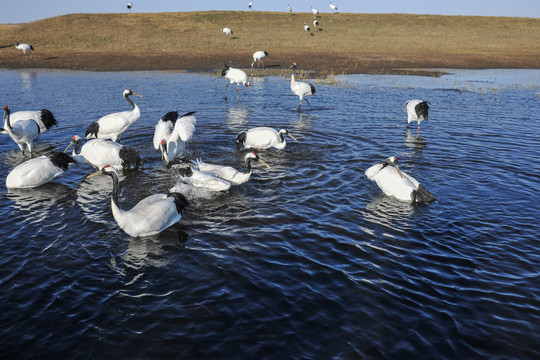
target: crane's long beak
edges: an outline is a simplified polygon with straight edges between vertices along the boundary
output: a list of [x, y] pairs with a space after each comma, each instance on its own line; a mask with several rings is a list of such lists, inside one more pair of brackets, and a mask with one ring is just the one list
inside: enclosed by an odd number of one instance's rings
[[264, 161], [259, 157], [258, 162], [267, 167], [268, 168], [270, 168], [270, 166]]
[[72, 140], [64, 151], [64, 153], [68, 151], [67, 150], [74, 144], [74, 141]]
[[403, 177], [403, 176], [399, 168], [399, 165], [397, 164], [395, 164], [395, 168], [400, 176], [402, 179]]
[[87, 179], [90, 178], [97, 176], [102, 174], [102, 171], [100, 170], [97, 171], [87, 176]]
[[289, 133], [287, 135], [296, 141], [298, 141], [296, 138]]
[[134, 95], [138, 97], [141, 97], [142, 99], [143, 96], [136, 93], [133, 93], [132, 91], [132, 95]]

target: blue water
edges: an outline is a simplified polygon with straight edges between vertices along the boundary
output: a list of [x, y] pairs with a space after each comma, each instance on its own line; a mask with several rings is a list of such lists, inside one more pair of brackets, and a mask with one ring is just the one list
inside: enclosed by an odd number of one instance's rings
[[[190, 157], [241, 168], [243, 152], [235, 149], [236, 133], [257, 125], [288, 129], [298, 140], [280, 151], [259, 152], [271, 169], [256, 166], [251, 181], [221, 194], [187, 194], [191, 204], [179, 224], [155, 237], [131, 238], [116, 225], [110, 210], [111, 180], [105, 176], [84, 180], [93, 169], [76, 165], [50, 184], [27, 191], [5, 189], [5, 178], [12, 168], [26, 159], [6, 134], [0, 142], [0, 353], [3, 358], [30, 358], [333, 359], [376, 358], [439, 359], [443, 358], [532, 359], [540, 358], [540, 259], [538, 194], [540, 179], [540, 70], [459, 71], [440, 77], [351, 75], [337, 78], [335, 83], [312, 82], [318, 90], [310, 108], [295, 112], [298, 103], [285, 76], [253, 78], [253, 91], [241, 87], [238, 102], [231, 87], [228, 102], [224, 102], [226, 80], [216, 76], [166, 72], [131, 72], [109, 73], [27, 70], [0, 70], [0, 100], [14, 111], [49, 108], [60, 124], [35, 140], [36, 155], [65, 148], [74, 134], [82, 135], [89, 124], [108, 113], [130, 109], [120, 95], [127, 87], [145, 97], [136, 99], [143, 116], [123, 135], [122, 142], [138, 150], [146, 163], [142, 170], [128, 172], [121, 178], [120, 205], [127, 209], [145, 196], [170, 189], [179, 180], [179, 169], [165, 167], [151, 142], [154, 127], [161, 116], [170, 110], [197, 111], [197, 129], [185, 152]], [[419, 180], [438, 201], [415, 207], [386, 196], [363, 173], [370, 166], [392, 155], [399, 157], [401, 169]], [[427, 99], [431, 105], [430, 120], [407, 129], [405, 101], [415, 98]]]

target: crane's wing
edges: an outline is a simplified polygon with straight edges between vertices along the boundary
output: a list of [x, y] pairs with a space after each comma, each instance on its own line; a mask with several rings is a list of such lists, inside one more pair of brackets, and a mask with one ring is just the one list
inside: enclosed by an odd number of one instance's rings
[[196, 116], [191, 115], [181, 117], [177, 120], [174, 128], [178, 133], [182, 141], [186, 142], [191, 139], [195, 130], [196, 120]]
[[172, 123], [173, 122], [167, 121], [163, 121], [161, 118], [155, 127], [155, 130], [153, 140], [154, 149], [159, 150], [161, 140], [164, 139], [168, 140], [168, 139], [173, 128]]

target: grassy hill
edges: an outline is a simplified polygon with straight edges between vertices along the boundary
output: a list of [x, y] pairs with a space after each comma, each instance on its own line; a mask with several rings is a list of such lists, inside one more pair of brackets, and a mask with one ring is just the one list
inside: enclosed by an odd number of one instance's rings
[[[19, 41], [32, 44], [35, 49], [33, 59], [26, 61], [22, 53], [13, 47], [0, 49], [0, 67], [33, 67], [99, 70], [136, 70], [147, 69], [208, 70], [219, 68], [225, 63], [241, 67], [250, 66], [252, 53], [257, 50], [266, 50], [271, 54], [264, 64], [270, 67], [288, 67], [291, 61], [297, 61], [299, 68], [319, 70], [328, 73], [389, 72], [394, 68], [450, 67], [459, 68], [540, 68], [540, 19], [526, 18], [384, 14], [323, 14], [318, 18], [319, 28], [313, 26], [311, 13], [299, 13], [210, 11], [206, 12], [100, 14], [71, 14], [23, 24], [0, 24], [0, 45], [7, 46]], [[235, 32], [228, 37], [219, 30], [228, 26]], [[306, 33], [303, 28], [304, 20], [311, 26], [311, 34]]]

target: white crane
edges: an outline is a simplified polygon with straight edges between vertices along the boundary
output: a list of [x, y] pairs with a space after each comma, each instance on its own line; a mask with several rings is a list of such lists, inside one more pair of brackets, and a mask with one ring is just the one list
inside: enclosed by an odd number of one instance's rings
[[196, 117], [192, 115], [196, 112], [189, 112], [180, 116], [177, 111], [171, 111], [167, 113], [160, 119], [155, 127], [153, 142], [154, 148], [161, 151], [163, 159], [168, 163], [172, 162], [177, 155], [182, 153], [185, 149], [185, 143], [191, 139], [195, 130], [196, 121]]
[[253, 1], [250, 1], [248, 5], [248, 7], [250, 10], [253, 6]]
[[128, 97], [132, 95], [142, 97], [141, 95], [135, 93], [129, 89], [123, 91], [123, 98], [133, 107], [133, 110], [114, 113], [102, 117], [97, 121], [91, 124], [87, 129], [85, 135], [86, 139], [94, 138], [111, 139], [112, 141], [116, 141], [122, 133], [123, 133], [136, 121], [140, 118], [140, 108]]
[[309, 33], [310, 33], [310, 29], [309, 24], [308, 26], [306, 22], [304, 22], [304, 30]]
[[113, 181], [113, 189], [111, 197], [111, 207], [113, 216], [120, 228], [129, 235], [133, 237], [149, 236], [157, 234], [179, 222], [185, 209], [189, 206], [187, 199], [180, 193], [155, 194], [147, 197], [138, 202], [134, 207], [129, 210], [125, 210], [121, 209], [118, 203], [118, 189], [119, 185], [118, 172], [113, 166], [107, 165], [101, 170], [88, 176], [87, 179], [100, 174], [109, 175]]
[[39, 135], [40, 131], [39, 125], [36, 121], [32, 119], [24, 120], [21, 119], [14, 123], [11, 122], [10, 117], [10, 111], [8, 106], [4, 106], [4, 128], [0, 128], [0, 133], [9, 135], [17, 144], [24, 155], [24, 145], [26, 145], [28, 149], [31, 157], [32, 152], [33, 142], [35, 138]]
[[53, 151], [45, 155], [25, 161], [14, 168], [8, 175], [6, 179], [6, 186], [11, 189], [16, 188], [31, 188], [39, 186], [49, 182], [67, 171], [70, 163], [76, 163], [76, 161], [66, 154], [57, 151]]
[[16, 43], [15, 47], [23, 52], [23, 53], [27, 62], [27, 52], [29, 52], [32, 59], [33, 57], [33, 51], [34, 49], [32, 45], [24, 43], [19, 43], [17, 40]]
[[314, 16], [315, 16], [319, 15], [319, 11], [316, 9], [314, 9], [311, 5], [311, 10]]
[[87, 163], [99, 169], [103, 168], [106, 165], [111, 165], [119, 170], [131, 168], [137, 169], [144, 164], [139, 154], [133, 148], [118, 143], [103, 139], [95, 139], [88, 141], [82, 146], [82, 140], [79, 136], [75, 135], [67, 147], [64, 151], [65, 153], [73, 144], [75, 146], [71, 156], [79, 163]]
[[375, 164], [366, 170], [365, 174], [369, 180], [375, 181], [381, 190], [388, 196], [392, 196], [401, 201], [406, 201], [411, 202], [414, 204], [424, 202], [430, 202], [435, 200], [432, 194], [415, 179], [405, 173], [400, 171], [398, 164], [398, 160], [395, 156], [391, 156], [382, 163]]
[[288, 6], [288, 10], [291, 14], [292, 11], [292, 9], [289, 3]]
[[230, 166], [219, 165], [206, 163], [198, 159], [193, 162], [196, 167], [199, 171], [207, 172], [212, 174], [218, 177], [231, 183], [231, 185], [239, 185], [246, 182], [250, 179], [252, 173], [252, 169], [251, 162], [256, 161], [264, 165], [269, 168], [269, 165], [264, 162], [259, 156], [259, 155], [253, 152], [251, 152], [246, 154], [244, 159], [246, 166], [246, 172], [241, 172]]
[[130, 12], [131, 12], [132, 6], [132, 2], [128, 2], [127, 4], [127, 8], [129, 11]]
[[262, 60], [264, 58], [268, 56], [269, 54], [268, 52], [264, 51], [256, 51], [253, 55], [253, 61], [251, 64], [251, 69], [257, 61], [258, 67], [262, 64], [264, 69], [264, 64]]
[[[224, 191], [228, 190], [231, 186], [230, 182], [222, 179], [209, 172], [200, 171], [196, 169], [191, 169], [191, 174], [188, 176], [181, 176], [181, 181], [186, 184], [196, 188], [200, 188], [215, 192]], [[175, 187], [178, 187], [178, 183]]]
[[319, 23], [314, 17], [313, 24], [316, 28], [317, 27], [319, 26]]
[[419, 131], [420, 127], [420, 122], [423, 120], [428, 120], [429, 103], [426, 101], [416, 99], [414, 100], [410, 100], [406, 101], [406, 106], [405, 110], [408, 115], [408, 125], [413, 121], [417, 121]]
[[309, 101], [304, 97], [314, 95], [316, 91], [315, 87], [311, 84], [303, 82], [297, 81], [295, 79], [296, 62], [293, 62], [291, 67], [293, 70], [291, 76], [291, 81], [290, 85], [292, 92], [298, 96], [300, 100], [299, 105], [297, 110], [299, 111], [301, 106], [302, 101], [304, 98], [310, 107], [311, 108]]
[[39, 128], [39, 133], [42, 134], [49, 130], [53, 126], [58, 127], [58, 123], [51, 111], [47, 109], [43, 109], [35, 111], [17, 111], [10, 114], [11, 125], [20, 120], [34, 120], [38, 124]]
[[230, 28], [226, 27], [220, 30], [224, 33], [224, 34], [229, 35], [233, 34], [233, 32]]
[[297, 141], [286, 129], [282, 129], [279, 131], [269, 127], [257, 127], [242, 132], [237, 135], [236, 141], [237, 147], [251, 148], [256, 149], [265, 149], [274, 148], [279, 150], [286, 148], [286, 143], [284, 135], [286, 135]]
[[329, 6], [333, 12], [336, 12], [337, 10], [337, 6], [336, 6], [329, 1]]
[[251, 84], [248, 80], [248, 76], [243, 70], [231, 67], [229, 65], [225, 64], [221, 74], [230, 81], [226, 86], [226, 93], [225, 100], [227, 100], [228, 90], [228, 86], [231, 84], [236, 83], [237, 87], [236, 88], [237, 99], [238, 95], [239, 85], [242, 84], [246, 87], [249, 87], [251, 92]]

